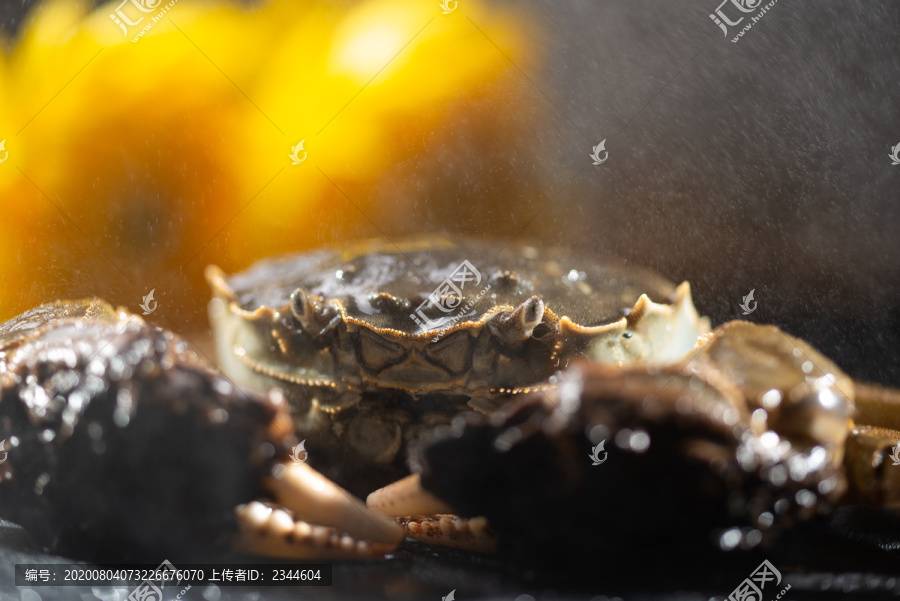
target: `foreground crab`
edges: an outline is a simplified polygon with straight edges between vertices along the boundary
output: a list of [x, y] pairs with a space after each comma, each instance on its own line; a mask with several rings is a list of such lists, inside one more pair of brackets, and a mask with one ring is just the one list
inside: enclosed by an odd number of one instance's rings
[[686, 283], [678, 287], [645, 270], [613, 262], [606, 263], [560, 251], [468, 241], [455, 244], [438, 236], [391, 243], [368, 242], [340, 249], [317, 251], [261, 262], [243, 273], [228, 277], [212, 265], [206, 272], [214, 294], [210, 309], [222, 367], [236, 382], [260, 390], [280, 385], [290, 401], [300, 435], [319, 451], [310, 457], [316, 467], [347, 488], [362, 495], [405, 474], [408, 443], [461, 411], [491, 412], [511, 397], [539, 386], [573, 357], [586, 354], [604, 362], [673, 361], [694, 346], [697, 336], [709, 330], [708, 320], [698, 317]]
[[0, 471], [0, 514], [22, 525], [39, 544], [70, 556], [102, 561], [143, 560], [157, 562], [164, 557], [194, 558], [216, 554], [231, 541], [244, 552], [300, 558], [360, 558], [380, 555], [396, 546], [403, 537], [399, 529], [304, 464], [289, 461], [289, 448], [297, 442], [283, 400], [275, 391], [264, 397], [241, 392], [189, 351], [184, 341], [100, 300], [47, 304], [0, 325], [0, 437], [6, 444]]
[[696, 349], [676, 365], [615, 367], [585, 361], [554, 378], [551, 386], [512, 403], [490, 416], [462, 416], [419, 447], [412, 461], [417, 473], [369, 496], [368, 505], [398, 520], [413, 538], [468, 548], [489, 548], [497, 542], [489, 531], [460, 535], [461, 515], [489, 522], [505, 549], [537, 561], [635, 561], [655, 549], [678, 548], [688, 553], [769, 545], [798, 521], [829, 512], [836, 504], [871, 504], [883, 507], [900, 507], [900, 470], [889, 468], [889, 446], [898, 444], [900, 424], [898, 396], [893, 392], [855, 384], [833, 363], [804, 342], [770, 327], [735, 321], [722, 326], [702, 339]]

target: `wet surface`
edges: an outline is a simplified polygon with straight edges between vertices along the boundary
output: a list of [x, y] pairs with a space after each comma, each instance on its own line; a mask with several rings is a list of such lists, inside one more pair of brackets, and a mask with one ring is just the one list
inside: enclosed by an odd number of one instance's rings
[[[525, 568], [519, 563], [457, 551], [434, 549], [411, 540], [386, 559], [364, 564], [333, 564], [333, 587], [285, 587], [257, 589], [245, 587], [196, 586], [183, 597], [189, 601], [287, 601], [293, 599], [440, 599], [455, 589], [457, 599], [500, 599], [526, 601], [612, 601], [616, 599], [666, 601], [724, 599], [766, 559], [781, 572], [782, 580], [778, 590], [769, 585], [767, 599], [788, 585], [792, 586], [786, 599], [900, 599], [900, 528], [891, 537], [873, 529], [878, 522], [862, 510], [841, 510], [830, 520], [812, 525], [807, 533], [764, 553], [741, 553], [719, 556], [679, 558], [679, 548], [654, 549], [640, 564], [622, 565], [595, 562], [587, 555], [581, 567], [553, 574]], [[0, 597], [36, 601], [12, 587], [14, 563], [73, 563], [67, 559], [35, 552], [21, 528], [0, 520]], [[107, 587], [35, 587], [42, 601], [125, 601], [131, 589]], [[181, 589], [166, 593], [167, 600], [173, 598]], [[234, 557], [233, 562], [247, 562], [247, 557]], [[894, 551], [883, 551], [877, 546], [894, 547]]]

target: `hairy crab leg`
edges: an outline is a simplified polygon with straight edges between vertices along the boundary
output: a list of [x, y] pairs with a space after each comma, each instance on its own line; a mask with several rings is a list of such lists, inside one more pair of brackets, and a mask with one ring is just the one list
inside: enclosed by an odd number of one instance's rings
[[854, 385], [855, 391], [855, 403], [857, 411], [856, 422], [864, 424], [875, 425], [893, 430], [900, 431], [900, 390], [893, 389], [877, 385], [855, 381]]
[[496, 534], [490, 530], [485, 517], [465, 518], [458, 516], [452, 507], [423, 488], [418, 474], [413, 474], [372, 493], [367, 498], [367, 504], [369, 508], [394, 519], [410, 538], [443, 546], [481, 552], [494, 552], [497, 548]]
[[850, 433], [847, 443], [846, 465], [850, 487], [850, 501], [888, 507], [900, 507], [900, 468], [900, 461], [892, 458], [900, 454], [892, 452], [900, 446], [900, 390], [855, 381], [856, 425]]

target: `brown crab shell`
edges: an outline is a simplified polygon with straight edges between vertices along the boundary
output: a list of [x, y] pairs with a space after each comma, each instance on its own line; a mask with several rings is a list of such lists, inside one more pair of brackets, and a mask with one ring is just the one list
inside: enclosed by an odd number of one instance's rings
[[[237, 363], [259, 376], [343, 391], [396, 389], [417, 397], [436, 392], [488, 397], [502, 390], [517, 390], [544, 380], [603, 330], [624, 331], [627, 316], [643, 294], [663, 303], [675, 298], [675, 285], [649, 271], [621, 263], [568, 255], [567, 251], [473, 241], [455, 244], [437, 236], [392, 242], [369, 241], [341, 249], [321, 250], [259, 262], [247, 271], [228, 277], [212, 265], [206, 273], [215, 296], [211, 310], [224, 364]], [[439, 295], [440, 303], [429, 303], [429, 297], [466, 262], [470, 274]], [[306, 298], [305, 305], [318, 310], [301, 322], [291, 299]], [[341, 407], [341, 393], [324, 400], [327, 407]], [[439, 316], [427, 328], [424, 320]]]
[[[405, 473], [405, 445], [425, 431], [464, 410], [492, 411], [513, 395], [533, 389], [579, 354], [601, 354], [613, 361], [627, 361], [639, 346], [642, 322], [657, 324], [681, 316], [675, 306], [682, 307], [690, 329], [686, 351], [709, 326], [694, 311], [687, 283], [679, 287], [652, 272], [620, 262], [578, 256], [559, 248], [544, 249], [473, 240], [454, 242], [440, 236], [425, 236], [393, 242], [374, 241], [262, 261], [243, 272], [228, 277], [213, 265], [206, 270], [214, 297], [209, 305], [222, 369], [237, 382], [258, 390], [281, 385], [292, 405], [299, 432], [335, 464], [330, 466], [310, 460], [330, 477], [361, 495]], [[674, 302], [673, 308], [651, 302]]]

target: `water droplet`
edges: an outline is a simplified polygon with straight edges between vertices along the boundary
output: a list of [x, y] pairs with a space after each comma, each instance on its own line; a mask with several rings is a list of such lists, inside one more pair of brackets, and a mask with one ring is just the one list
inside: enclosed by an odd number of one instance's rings
[[798, 504], [804, 507], [812, 507], [815, 503], [817, 499], [816, 495], [812, 492], [808, 490], [804, 489], [796, 492], [795, 498]]
[[99, 423], [95, 422], [89, 423], [87, 428], [88, 434], [91, 439], [95, 441], [102, 439], [103, 435], [103, 428]]
[[626, 450], [630, 448], [630, 440], [632, 431], [626, 428], [621, 430], [616, 434], [615, 438], [615, 442], [618, 447]]
[[720, 537], [719, 545], [724, 550], [731, 550], [737, 547], [741, 541], [741, 531], [737, 528], [733, 528], [724, 532]]
[[772, 468], [769, 473], [769, 480], [773, 485], [778, 486], [782, 486], [786, 483], [788, 476], [787, 470], [783, 466], [779, 465]]
[[209, 412], [209, 419], [211, 423], [216, 424], [221, 424], [225, 423], [228, 419], [229, 415], [225, 409], [221, 408], [217, 408]]
[[771, 389], [763, 394], [761, 398], [762, 403], [765, 408], [770, 410], [778, 407], [782, 400], [782, 393], [776, 389]]
[[645, 431], [636, 431], [630, 436], [629, 442], [631, 449], [638, 453], [642, 453], [648, 449], [650, 445], [650, 437]]
[[609, 438], [609, 430], [604, 424], [598, 424], [591, 427], [587, 435], [589, 439], [593, 445], [599, 444], [600, 441]]
[[113, 421], [116, 426], [120, 428], [126, 427], [130, 422], [130, 416], [128, 412], [121, 407], [117, 407], [114, 411], [113, 416]]
[[269, 458], [274, 457], [275, 453], [275, 447], [270, 443], [266, 442], [260, 445], [260, 450], [263, 457]]
[[778, 444], [780, 440], [779, 436], [775, 432], [767, 431], [760, 436], [760, 441], [761, 445], [770, 450], [774, 449]]
[[751, 548], [756, 547], [762, 540], [762, 533], [758, 530], [754, 529], [747, 533], [745, 539], [746, 547]]
[[836, 480], [833, 476], [821, 481], [818, 485], [819, 492], [823, 495], [827, 495], [833, 491], [836, 487]]

